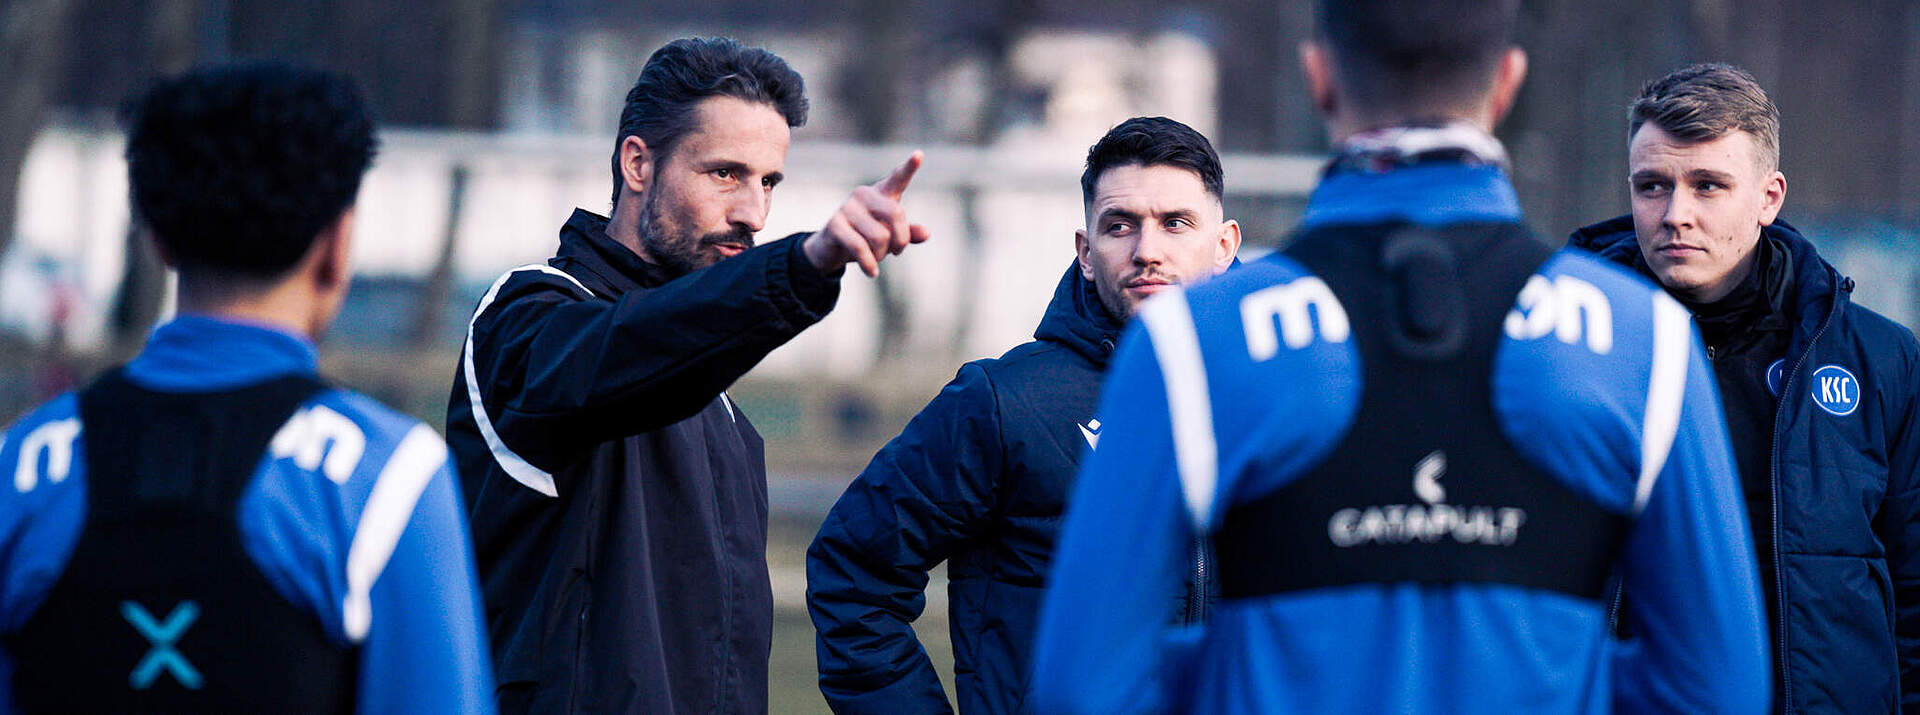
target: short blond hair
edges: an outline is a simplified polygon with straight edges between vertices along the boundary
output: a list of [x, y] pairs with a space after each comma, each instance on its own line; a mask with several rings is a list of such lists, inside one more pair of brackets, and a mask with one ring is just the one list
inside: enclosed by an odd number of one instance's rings
[[1780, 157], [1780, 121], [1778, 109], [1751, 74], [1737, 67], [1721, 63], [1702, 63], [1683, 68], [1647, 84], [1630, 107], [1630, 137], [1648, 121], [1679, 140], [1692, 142], [1711, 141], [1734, 131], [1746, 131], [1753, 139], [1764, 170], [1778, 169]]

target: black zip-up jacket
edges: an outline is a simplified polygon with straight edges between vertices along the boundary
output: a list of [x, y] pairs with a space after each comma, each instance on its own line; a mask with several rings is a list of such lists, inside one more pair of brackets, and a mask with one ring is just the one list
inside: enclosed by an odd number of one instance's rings
[[[807, 555], [809, 611], [818, 631], [819, 684], [830, 706], [838, 713], [926, 713], [950, 711], [937, 674], [910, 625], [922, 613], [929, 569], [948, 562], [950, 618], [958, 709], [969, 714], [1022, 712], [1032, 665], [1030, 657], [1048, 568], [1067, 499], [1085, 454], [1096, 447], [1100, 426], [1094, 416], [1105, 370], [1122, 324], [1110, 317], [1076, 263], [1063, 276], [1032, 340], [996, 358], [972, 361], [869, 463], [828, 514]], [[1194, 598], [1196, 578], [1206, 589], [1204, 552], [1198, 552], [1176, 620], [1199, 620], [1207, 600]]]
[[767, 498], [762, 439], [722, 391], [773, 350], [822, 317], [838, 298], [838, 281], [823, 275], [803, 257], [800, 236], [775, 241], [676, 279], [607, 236], [607, 219], [578, 209], [561, 230], [559, 252], [545, 264], [517, 268], [496, 281], [476, 309], [450, 398], [447, 431], [469, 507], [499, 685], [502, 712], [765, 713], [772, 606], [766, 559]]

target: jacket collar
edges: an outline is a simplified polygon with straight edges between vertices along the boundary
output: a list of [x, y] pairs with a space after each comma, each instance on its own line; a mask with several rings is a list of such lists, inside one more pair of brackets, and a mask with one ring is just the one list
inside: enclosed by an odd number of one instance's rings
[[1507, 166], [1508, 158], [1502, 144], [1489, 133], [1468, 123], [1439, 121], [1381, 127], [1355, 134], [1342, 142], [1327, 169], [1327, 173], [1355, 171], [1376, 173], [1430, 163]]
[[1335, 224], [1383, 223], [1401, 221], [1427, 225], [1479, 221], [1517, 222], [1521, 216], [1517, 197], [1503, 170], [1496, 166], [1435, 163], [1396, 169], [1379, 173], [1346, 172], [1329, 175], [1314, 190], [1300, 224], [1303, 229]]
[[1054, 294], [1034, 335], [1036, 339], [1065, 345], [1103, 369], [1106, 365], [1124, 323], [1114, 318], [1100, 300], [1093, 284], [1082, 275], [1078, 262], [1073, 261], [1058, 283]]
[[1300, 224], [1303, 230], [1325, 225], [1400, 222], [1428, 225], [1476, 221], [1518, 222], [1522, 216], [1517, 196], [1501, 164], [1505, 155], [1497, 139], [1474, 127], [1457, 125], [1389, 127], [1357, 135], [1341, 145], [1312, 193]]
[[597, 278], [601, 286], [596, 292], [603, 290], [612, 298], [636, 288], [647, 288], [659, 286], [675, 278], [665, 268], [644, 260], [632, 250], [614, 240], [607, 231], [611, 219], [577, 207], [560, 230], [560, 245], [555, 258], [556, 263], [567, 263], [562, 268], [582, 268]]
[[222, 316], [183, 314], [155, 329], [143, 349], [125, 368], [128, 378], [148, 388], [172, 392], [196, 392], [219, 391], [253, 384], [285, 374], [317, 374], [317, 353], [310, 339], [274, 326], [246, 322]]
[[[1789, 358], [1802, 354], [1823, 325], [1847, 305], [1853, 283], [1820, 257], [1813, 244], [1784, 219], [1778, 219], [1763, 229], [1762, 238], [1769, 241], [1777, 259], [1783, 264], [1781, 276], [1767, 281], [1771, 299], [1779, 311], [1788, 317], [1793, 334]], [[1604, 259], [1629, 268], [1651, 279], [1651, 272], [1640, 253], [1631, 218], [1629, 214], [1576, 230], [1569, 238], [1568, 245], [1587, 250]]]

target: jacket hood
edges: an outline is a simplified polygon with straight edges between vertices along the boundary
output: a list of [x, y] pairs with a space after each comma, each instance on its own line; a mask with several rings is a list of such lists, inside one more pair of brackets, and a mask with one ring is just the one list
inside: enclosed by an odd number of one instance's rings
[[[1793, 295], [1784, 303], [1793, 309], [1795, 354], [1804, 349], [1805, 344], [1831, 314], [1843, 307], [1854, 286], [1853, 279], [1844, 277], [1821, 257], [1812, 243], [1784, 219], [1777, 219], [1763, 229], [1762, 236], [1787, 257], [1792, 274], [1791, 283]], [[1583, 227], [1570, 235], [1567, 245], [1580, 248], [1651, 279], [1652, 274], [1639, 250], [1631, 214]]]
[[1631, 215], [1625, 215], [1586, 226], [1572, 232], [1567, 245], [1583, 249], [1611, 262], [1634, 269], [1645, 276], [1649, 272], [1639, 251]]
[[1072, 261], [1062, 277], [1034, 335], [1036, 339], [1065, 345], [1104, 369], [1125, 322], [1113, 318], [1102, 303], [1092, 282], [1083, 276], [1077, 261]]

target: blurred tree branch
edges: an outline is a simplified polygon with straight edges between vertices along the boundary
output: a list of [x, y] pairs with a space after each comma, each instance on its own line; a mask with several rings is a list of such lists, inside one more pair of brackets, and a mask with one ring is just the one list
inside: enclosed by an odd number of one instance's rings
[[[1041, 10], [1032, 0], [998, 0], [989, 22], [972, 40], [987, 60], [987, 95], [980, 114], [976, 138], [981, 147], [991, 146], [1016, 119], [1015, 94], [1019, 89], [1012, 64], [1012, 54], [1019, 39], [1037, 22]], [[984, 234], [986, 223], [980, 187], [969, 185], [960, 188], [957, 198], [966, 248], [961, 252], [959, 271], [963, 277], [954, 296], [957, 305], [956, 326], [949, 344], [949, 355], [968, 355], [978, 298], [975, 292], [984, 279], [986, 244]]]
[[[908, 63], [916, 56], [913, 32], [908, 21], [906, 4], [889, 0], [862, 0], [856, 4], [852, 26], [856, 49], [842, 79], [841, 94], [852, 110], [852, 122], [861, 141], [878, 144], [887, 142], [896, 131], [899, 117], [899, 101]], [[911, 328], [908, 319], [909, 310], [893, 271], [882, 271], [875, 281], [880, 317], [877, 358], [883, 364], [901, 359]]]
[[[112, 318], [115, 355], [130, 355], [139, 348], [160, 315], [166, 292], [166, 270], [155, 248], [145, 238], [136, 221], [128, 229], [125, 251], [125, 263]], [[201, 6], [200, 0], [157, 0], [148, 7], [147, 48], [152, 74], [161, 77], [182, 73], [191, 68], [199, 55]]]
[[[498, 0], [446, 0], [440, 7], [446, 39], [448, 125], [463, 130], [489, 130], [495, 125], [494, 113], [503, 46], [502, 17]], [[452, 169], [447, 220], [433, 266], [420, 291], [414, 319], [407, 338], [409, 347], [417, 353], [443, 349], [437, 330], [453, 290], [460, 214], [469, 185], [469, 168], [458, 165]]]

